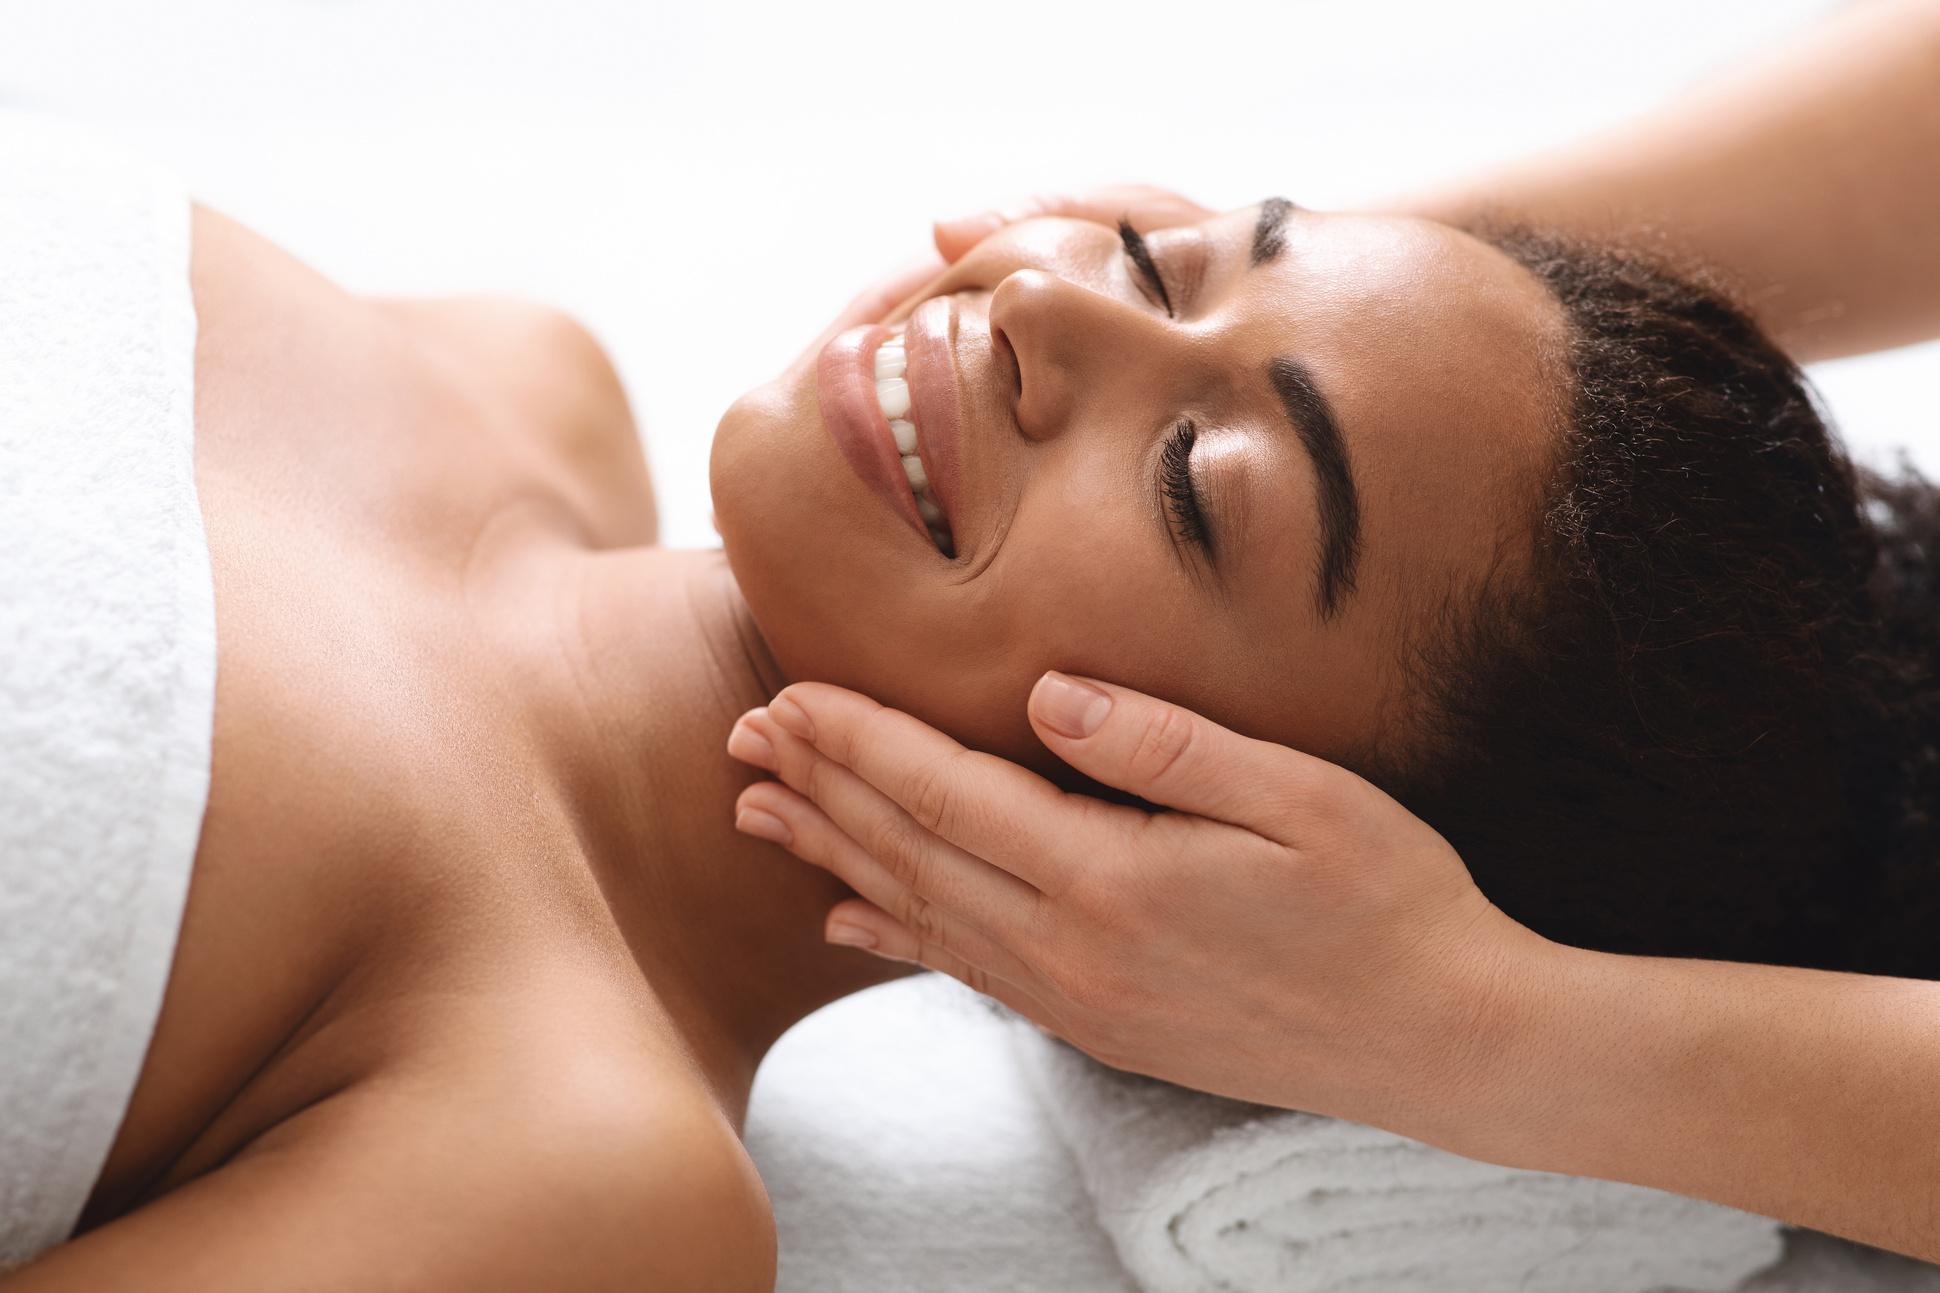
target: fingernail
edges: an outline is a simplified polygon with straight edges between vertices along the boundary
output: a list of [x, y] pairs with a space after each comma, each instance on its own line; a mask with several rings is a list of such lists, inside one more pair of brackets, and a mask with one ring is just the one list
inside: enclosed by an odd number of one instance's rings
[[767, 707], [768, 716], [786, 731], [805, 741], [814, 742], [815, 730], [812, 722], [804, 710], [785, 694], [775, 698]]
[[832, 944], [868, 949], [874, 949], [878, 944], [878, 939], [873, 932], [862, 926], [843, 923], [832, 923], [827, 926], [825, 933], [825, 940]]
[[1052, 731], [1073, 739], [1087, 738], [1096, 732], [1110, 712], [1113, 700], [1107, 693], [1052, 670], [1045, 674], [1034, 688], [1030, 700], [1031, 714]]
[[771, 742], [764, 736], [754, 729], [744, 719], [737, 722], [731, 731], [727, 746], [727, 750], [731, 757], [770, 772], [778, 772], [778, 756]]
[[792, 831], [785, 822], [771, 813], [756, 808], [743, 808], [738, 812], [735, 822], [735, 830], [745, 834], [773, 842], [784, 847], [791, 847], [794, 841]]

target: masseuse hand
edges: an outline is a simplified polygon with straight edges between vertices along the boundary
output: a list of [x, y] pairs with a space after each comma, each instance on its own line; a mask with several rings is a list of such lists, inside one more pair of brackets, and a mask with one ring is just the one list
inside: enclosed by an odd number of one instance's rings
[[1139, 232], [1196, 223], [1212, 217], [1216, 212], [1171, 191], [1148, 185], [1127, 184], [1104, 187], [1077, 194], [1040, 193], [968, 217], [938, 221], [934, 227], [934, 243], [943, 259], [953, 264], [983, 239], [1012, 223], [1032, 218], [1054, 216], [1087, 220], [1115, 227], [1123, 219]]
[[861, 895], [829, 913], [826, 937], [951, 973], [1107, 1063], [1240, 1098], [1383, 1122], [1417, 1124], [1462, 1101], [1448, 1084], [1489, 1053], [1493, 1014], [1549, 945], [1502, 914], [1479, 893], [1458, 856], [1437, 834], [1359, 776], [1293, 750], [1239, 736], [1187, 711], [1119, 687], [1048, 673], [1031, 693], [1029, 719], [1048, 749], [1085, 775], [1177, 811], [1157, 814], [1065, 792], [1019, 766], [967, 749], [909, 716], [832, 685], [798, 683], [739, 721], [728, 745], [734, 756], [779, 775], [742, 792], [737, 825], [835, 873]]
[[1009, 224], [1031, 218], [1054, 216], [1088, 220], [1114, 226], [1123, 219], [1140, 232], [1201, 221], [1218, 214], [1173, 192], [1148, 185], [1116, 185], [1077, 194], [1038, 194], [964, 218], [937, 221], [932, 230], [937, 253], [912, 259], [854, 298], [803, 353], [812, 357], [839, 333], [862, 324], [878, 323], [894, 315], [979, 242]]

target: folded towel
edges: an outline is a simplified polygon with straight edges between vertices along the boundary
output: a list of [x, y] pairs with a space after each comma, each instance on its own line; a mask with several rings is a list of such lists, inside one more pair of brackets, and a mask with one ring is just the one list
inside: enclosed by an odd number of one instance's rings
[[1226, 1100], [1110, 1069], [1019, 1022], [1012, 1040], [1059, 1134], [1073, 1153], [1102, 1225], [1144, 1293], [1639, 1293], [1670, 1288], [1709, 1292], [1731, 1289], [1782, 1254], [1778, 1223], [1716, 1205], [1631, 1185], [1486, 1165], [1369, 1126]]

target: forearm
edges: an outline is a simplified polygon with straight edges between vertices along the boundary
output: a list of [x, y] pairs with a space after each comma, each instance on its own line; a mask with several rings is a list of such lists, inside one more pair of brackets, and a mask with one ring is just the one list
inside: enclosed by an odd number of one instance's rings
[[1622, 957], [1555, 948], [1507, 1003], [1498, 1036], [1506, 1040], [1490, 1067], [1489, 1108], [1475, 1110], [1476, 1143], [1448, 1146], [1477, 1156], [1549, 1170], [1634, 1182], [1724, 1203], [1933, 1261], [1940, 1254], [1940, 984], [1742, 964]]
[[975, 754], [908, 717], [826, 684], [797, 684], [738, 724], [729, 750], [782, 778], [749, 786], [738, 803], [743, 815], [764, 814], [796, 854], [835, 873], [860, 894], [830, 915], [841, 940], [953, 974], [1108, 1063], [1216, 1093], [1373, 1124], [1479, 1160], [1630, 1182], [1701, 1197], [1930, 1259], [1940, 1259], [1940, 984], [1740, 964], [1616, 956], [1560, 946], [1516, 923], [1482, 896], [1448, 843], [1354, 774], [1285, 748], [1250, 741], [1187, 712], [1107, 683], [1109, 708], [1076, 712], [1076, 680], [1049, 674], [1032, 694], [1032, 727], [1055, 754], [1083, 774], [1180, 811], [1158, 815], [1060, 793], [1023, 769]]
[[1579, 144], [1394, 203], [1397, 208], [1462, 225], [1492, 214], [1590, 236], [1658, 237], [1727, 271], [1764, 326], [1801, 362], [1878, 349], [1940, 335], [1940, 122], [1940, 1], [1871, 0], [1852, 6], [1738, 72], [1683, 97], [1640, 120]]

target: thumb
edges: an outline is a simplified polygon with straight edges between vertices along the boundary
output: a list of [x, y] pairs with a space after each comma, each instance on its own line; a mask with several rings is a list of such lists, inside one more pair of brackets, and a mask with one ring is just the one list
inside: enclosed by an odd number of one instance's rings
[[1032, 691], [1028, 712], [1034, 729], [1050, 750], [1082, 774], [1156, 804], [1254, 830], [1314, 778], [1339, 768], [1285, 747], [1244, 737], [1179, 706], [1115, 685], [1053, 672], [1044, 673]]

